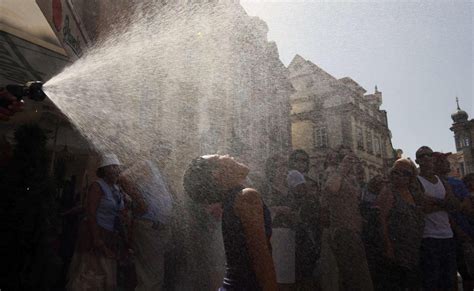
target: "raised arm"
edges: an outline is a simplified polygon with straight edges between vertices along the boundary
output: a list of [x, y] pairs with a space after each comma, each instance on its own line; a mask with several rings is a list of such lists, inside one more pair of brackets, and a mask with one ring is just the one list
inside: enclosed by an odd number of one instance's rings
[[258, 282], [264, 291], [272, 291], [278, 289], [276, 279], [276, 275], [270, 249], [269, 248], [269, 243], [265, 233], [263, 206], [262, 200], [260, 194], [253, 189], [248, 188], [243, 190], [242, 194], [235, 200], [234, 210], [236, 214], [241, 220], [246, 239], [247, 245], [253, 268], [256, 274]]
[[136, 186], [134, 182], [128, 177], [124, 176], [121, 176], [119, 180], [119, 184], [122, 188], [129, 196], [132, 200], [132, 201], [136, 203], [136, 207], [134, 210], [138, 215], [142, 215], [147, 212], [148, 208], [148, 207], [142, 195], [139, 190]]
[[330, 193], [338, 193], [342, 185], [343, 180], [349, 172], [356, 162], [356, 158], [351, 154], [347, 154], [344, 158], [340, 164], [337, 168], [331, 164], [327, 170], [329, 172], [327, 180], [325, 184], [324, 189]]

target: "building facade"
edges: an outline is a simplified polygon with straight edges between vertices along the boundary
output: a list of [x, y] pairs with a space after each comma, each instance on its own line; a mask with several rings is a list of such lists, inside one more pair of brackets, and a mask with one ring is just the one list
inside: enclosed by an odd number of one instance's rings
[[[130, 74], [112, 87], [103, 82], [97, 85], [96, 91], [108, 91], [110, 96], [120, 96], [125, 102], [103, 101], [101, 107], [110, 109], [108, 115], [91, 125], [89, 119], [78, 116], [68, 116], [79, 129], [83, 129], [86, 134], [98, 148], [116, 152], [124, 160], [129, 159], [131, 163], [138, 155], [151, 152], [152, 147], [158, 144], [166, 144], [172, 150], [168, 157], [170, 168], [166, 170], [172, 178], [173, 186], [180, 193], [182, 188], [182, 176], [191, 159], [203, 154], [218, 153], [229, 153], [246, 162], [251, 167], [250, 178], [257, 186], [264, 178], [264, 163], [273, 154], [288, 154], [291, 148], [290, 97], [294, 90], [288, 78], [288, 70], [281, 62], [276, 44], [267, 40], [268, 26], [257, 17], [249, 17], [241, 5], [232, 1], [157, 1], [145, 0], [125, 1], [97, 0], [91, 1], [71, 0], [77, 16], [93, 45], [83, 53], [90, 59], [95, 57], [98, 63], [102, 44], [106, 38], [127, 34], [127, 42], [116, 41], [111, 49], [122, 53], [120, 57], [93, 72], [77, 74], [67, 82], [77, 90], [86, 90], [90, 83], [111, 71], [117, 72], [136, 70], [136, 74]], [[68, 102], [66, 97], [59, 100], [61, 108], [72, 112], [86, 112], [91, 116], [102, 116], [100, 107], [88, 108], [84, 102]], [[143, 44], [132, 49], [127, 47], [131, 42]], [[127, 109], [127, 119], [122, 116], [124, 103]], [[69, 69], [75, 70], [74, 63]]]
[[392, 164], [396, 156], [391, 141], [391, 133], [388, 127], [387, 115], [386, 111], [380, 109], [382, 102], [382, 94], [376, 87], [374, 94], [366, 94], [366, 90], [349, 77], [338, 79], [332, 76], [313, 63], [296, 54], [288, 68], [290, 72], [290, 79], [296, 91], [291, 97], [291, 104], [292, 142], [295, 149], [300, 148], [308, 152], [311, 158], [311, 168], [310, 173], [316, 180], [321, 180], [327, 154], [342, 146], [350, 148], [363, 163], [366, 181], [378, 174], [385, 174]]
[[450, 129], [454, 134], [454, 138], [455, 142], [456, 150], [458, 154], [462, 155], [462, 159], [459, 165], [460, 172], [461, 176], [474, 172], [474, 147], [473, 143], [474, 133], [474, 119], [469, 119], [468, 113], [460, 108], [458, 98], [456, 98], [457, 104], [457, 109], [451, 116], [453, 123]]

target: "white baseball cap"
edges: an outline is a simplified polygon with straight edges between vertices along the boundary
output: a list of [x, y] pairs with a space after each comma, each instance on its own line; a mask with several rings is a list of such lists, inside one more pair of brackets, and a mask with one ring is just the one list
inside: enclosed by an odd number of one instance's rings
[[121, 164], [118, 158], [115, 154], [109, 153], [110, 154], [105, 154], [101, 156], [101, 160], [100, 160], [98, 168], [99, 168], [111, 165], [121, 165]]

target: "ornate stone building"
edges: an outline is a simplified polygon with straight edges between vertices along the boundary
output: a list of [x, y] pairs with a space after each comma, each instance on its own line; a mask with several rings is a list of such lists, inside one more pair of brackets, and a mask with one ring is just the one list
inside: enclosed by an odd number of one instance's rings
[[456, 98], [457, 104], [457, 110], [451, 116], [453, 123], [450, 129], [454, 134], [456, 149], [458, 154], [462, 154], [463, 159], [459, 164], [459, 168], [461, 172], [461, 176], [474, 172], [474, 147], [473, 143], [474, 133], [474, 119], [469, 119], [468, 113], [460, 108], [458, 98]]
[[351, 148], [363, 163], [366, 181], [378, 174], [386, 173], [395, 158], [395, 153], [391, 141], [391, 133], [388, 127], [386, 111], [380, 109], [382, 102], [382, 93], [375, 88], [374, 94], [366, 94], [366, 90], [349, 77], [338, 79], [332, 76], [313, 63], [296, 54], [288, 68], [290, 72], [290, 79], [296, 91], [291, 97], [292, 144], [295, 149], [300, 148], [305, 150], [311, 155], [311, 169], [310, 174], [316, 179], [321, 180], [324, 167], [324, 163], [327, 153], [343, 145]]

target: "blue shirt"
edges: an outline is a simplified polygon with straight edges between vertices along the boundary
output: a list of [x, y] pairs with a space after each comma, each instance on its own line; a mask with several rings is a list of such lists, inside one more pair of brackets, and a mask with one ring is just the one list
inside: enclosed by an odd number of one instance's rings
[[124, 209], [124, 196], [120, 189], [117, 185], [110, 186], [102, 179], [98, 179], [97, 182], [99, 184], [103, 194], [101, 197], [97, 210], [96, 214], [97, 224], [102, 227], [109, 231], [114, 231], [118, 230], [117, 220], [120, 214], [120, 211]]
[[[454, 221], [462, 230], [464, 232], [471, 237], [474, 238], [474, 225], [472, 221], [464, 214], [458, 211], [459, 212], [454, 212], [450, 214], [451, 217]], [[446, 180], [451, 187], [456, 198], [457, 198], [461, 201], [469, 196], [469, 192], [463, 181], [452, 177], [450, 177]]]

